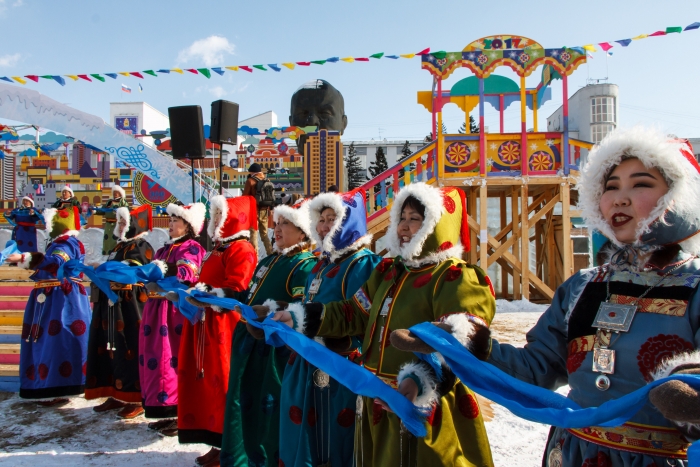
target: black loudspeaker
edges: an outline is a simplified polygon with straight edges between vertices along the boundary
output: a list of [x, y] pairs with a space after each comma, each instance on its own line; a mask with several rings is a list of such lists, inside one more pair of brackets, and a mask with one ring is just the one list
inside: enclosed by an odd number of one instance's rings
[[202, 110], [200, 106], [187, 106], [169, 107], [168, 110], [169, 115], [172, 155], [174, 159], [203, 159], [206, 155], [203, 126]]
[[218, 100], [211, 103], [211, 123], [209, 140], [213, 143], [220, 143], [237, 144], [237, 136], [239, 105], [236, 103], [224, 100]]

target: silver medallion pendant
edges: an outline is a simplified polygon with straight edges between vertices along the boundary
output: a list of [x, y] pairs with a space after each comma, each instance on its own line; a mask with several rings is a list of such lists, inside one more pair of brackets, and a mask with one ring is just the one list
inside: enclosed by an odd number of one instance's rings
[[359, 417], [363, 416], [362, 415], [363, 407], [363, 401], [362, 396], [359, 396], [358, 394], [356, 401], [356, 415]]
[[635, 305], [629, 305], [617, 304], [606, 302], [602, 302], [600, 306], [592, 326], [596, 328], [609, 330], [617, 332], [628, 332], [638, 307]]
[[601, 391], [607, 391], [610, 387], [611, 383], [609, 378], [605, 375], [600, 375], [596, 378], [595, 382], [596, 388], [600, 390]]
[[561, 448], [558, 446], [556, 446], [549, 452], [547, 466], [550, 467], [562, 467], [563, 463], [563, 454]]
[[593, 360], [592, 371], [600, 373], [609, 374], [614, 374], [615, 362], [615, 350], [608, 349], [604, 348], [593, 348]]
[[46, 299], [46, 295], [44, 293], [39, 293], [41, 294], [37, 295], [36, 300], [38, 303], [44, 303]]
[[323, 389], [329, 386], [330, 382], [330, 378], [328, 374], [317, 368], [313, 374], [313, 380], [315, 385], [320, 388]]

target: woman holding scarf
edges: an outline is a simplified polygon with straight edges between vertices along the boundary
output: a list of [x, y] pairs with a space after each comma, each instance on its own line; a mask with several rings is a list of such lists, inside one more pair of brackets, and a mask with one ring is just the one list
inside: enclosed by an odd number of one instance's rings
[[[279, 465], [290, 467], [312, 465], [352, 466], [355, 437], [355, 409], [357, 396], [292, 351], [282, 382]], [[307, 279], [303, 300], [289, 305], [292, 310], [301, 310], [310, 303], [325, 303], [350, 299], [367, 279], [380, 261], [379, 257], [366, 248], [372, 238], [367, 233], [364, 193], [359, 190], [343, 194], [325, 193], [317, 196], [309, 202], [311, 225], [315, 227], [312, 237], [321, 252], [321, 258]], [[324, 344], [330, 349], [351, 359], [359, 357], [359, 332], [340, 336], [336, 339], [326, 339]], [[269, 306], [255, 309], [261, 314], [265, 313]]]
[[67, 396], [75, 396], [84, 393], [88, 337], [85, 331], [90, 324], [90, 306], [86, 290], [78, 277], [58, 281], [57, 274], [59, 267], [70, 260], [84, 261], [85, 248], [77, 238], [80, 222], [78, 208], [58, 210], [51, 208], [44, 211], [47, 232], [52, 240], [47, 247], [45, 253], [35, 252], [10, 255], [7, 259], [9, 263], [18, 263], [20, 267], [35, 271], [30, 278], [36, 283], [28, 299], [23, 320], [20, 353], [20, 397], [35, 400], [42, 406], [54, 406], [68, 402]]
[[[279, 466], [280, 404], [282, 377], [291, 352], [287, 347], [275, 347], [267, 345], [263, 339], [264, 335], [242, 320], [237, 326], [234, 334], [221, 456], [221, 466], [254, 465], [273, 467]], [[231, 296], [249, 305], [262, 305], [266, 299], [288, 302], [302, 300], [307, 279], [318, 260], [310, 251], [311, 243], [311, 230], [307, 202], [291, 206], [279, 205], [273, 211], [275, 243], [272, 254], [261, 260], [247, 290]]]
[[13, 209], [9, 214], [5, 213], [3, 214], [7, 221], [14, 226], [11, 239], [15, 241], [18, 249], [22, 252], [31, 252], [37, 250], [37, 229], [36, 225], [43, 220], [41, 215], [35, 211], [33, 198], [26, 196], [22, 198], [22, 207], [17, 209]]
[[[199, 302], [191, 301], [202, 308], [193, 325], [188, 319], [184, 324], [178, 360], [178, 437], [180, 443], [203, 443], [213, 447], [209, 452], [194, 461], [199, 465], [210, 467], [218, 466], [224, 422], [224, 415], [231, 363], [232, 338], [240, 317], [237, 312], [224, 312]], [[225, 288], [235, 292], [246, 290], [252, 278], [257, 259], [253, 246], [248, 240], [251, 228], [257, 228], [257, 216], [255, 198], [248, 196], [230, 198], [215, 196], [210, 201], [210, 222], [207, 229], [210, 237], [215, 243], [213, 250], [206, 256], [200, 270], [199, 279], [193, 288], [223, 297]]]
[[[178, 355], [185, 318], [175, 307], [173, 303], [167, 300], [157, 292], [161, 289], [152, 281], [145, 286], [149, 291], [149, 299], [144, 307], [139, 336], [139, 377], [146, 418], [164, 419], [149, 424], [149, 428], [156, 430], [167, 436], [177, 436], [178, 376]], [[187, 206], [169, 203], [166, 210], [170, 216], [169, 229], [170, 240], [156, 252], [153, 262], [158, 264], [161, 270], [166, 270], [165, 277], [176, 276], [179, 282], [190, 286], [197, 282], [199, 275], [199, 268], [206, 253], [196, 239], [203, 227], [206, 209], [203, 203], [195, 203]]]
[[403, 428], [400, 420], [383, 401], [360, 397], [357, 403], [358, 428], [355, 446], [357, 465], [378, 466], [392, 465], [417, 466], [493, 466], [486, 430], [475, 395], [445, 367], [440, 369], [441, 375], [430, 365], [417, 359], [414, 355], [395, 348], [390, 337], [392, 330], [404, 328], [426, 321], [438, 321], [459, 339], [474, 338], [473, 350], [485, 357], [488, 353], [488, 327], [495, 313], [495, 301], [490, 281], [484, 272], [460, 259], [469, 241], [463, 192], [453, 188], [440, 189], [421, 183], [413, 183], [399, 192], [391, 208], [387, 240], [392, 259], [384, 259], [363, 286], [350, 298], [342, 301], [306, 303], [302, 309], [291, 307], [276, 314], [275, 318], [313, 338], [317, 336], [338, 338], [351, 335], [363, 335], [363, 361], [365, 369], [372, 372], [411, 401], [428, 412], [427, 437], [415, 438]]
[[[87, 378], [85, 396], [88, 400], [107, 397], [104, 402], [94, 407], [94, 411], [99, 413], [121, 408], [117, 415], [121, 418], [130, 419], [143, 413], [139, 372], [139, 334], [143, 310], [148, 297], [146, 288], [142, 284], [128, 285], [111, 282], [110, 287], [120, 299], [116, 303], [112, 303], [104, 292], [100, 291], [94, 307], [88, 347]], [[151, 205], [144, 205], [130, 210], [124, 207], [118, 208], [116, 212], [117, 223], [115, 233], [119, 240], [117, 244], [108, 256], [108, 261], [119, 261], [130, 266], [140, 266], [150, 263], [154, 256], [153, 248], [144, 238], [152, 228]]]
[[[588, 226], [603, 233], [613, 244], [608, 263], [600, 267], [579, 271], [557, 289], [552, 304], [527, 335], [527, 346], [518, 348], [492, 340], [488, 362], [519, 380], [553, 390], [568, 383], [570, 390], [567, 397], [583, 408], [595, 407], [628, 394], [654, 381], [673, 374], [700, 374], [700, 261], [696, 258], [700, 251], [700, 169], [688, 141], [674, 140], [655, 130], [638, 128], [613, 132], [591, 151], [579, 185], [579, 202]], [[543, 460], [543, 466], [570, 467], [595, 466], [618, 467], [687, 466], [688, 442], [700, 439], [700, 393], [682, 381], [668, 381], [651, 390], [648, 403], [622, 426], [592, 426], [573, 429], [552, 427]], [[403, 330], [400, 346], [409, 350], [428, 352], [423, 342], [405, 346], [403, 341], [412, 337]], [[461, 342], [471, 349], [474, 340], [469, 338]]]

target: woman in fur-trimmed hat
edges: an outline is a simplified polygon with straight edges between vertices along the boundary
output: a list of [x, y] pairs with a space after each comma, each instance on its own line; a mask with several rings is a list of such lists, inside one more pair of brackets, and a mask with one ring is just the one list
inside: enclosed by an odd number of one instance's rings
[[[87, 400], [106, 397], [106, 401], [94, 407], [94, 411], [99, 413], [121, 408], [117, 415], [121, 418], [130, 419], [143, 413], [139, 372], [139, 333], [143, 310], [148, 297], [146, 288], [141, 284], [127, 285], [111, 282], [110, 287], [119, 297], [118, 303], [111, 303], [106, 294], [100, 291], [94, 307], [88, 349], [87, 375], [85, 396]], [[144, 238], [152, 228], [151, 205], [144, 205], [130, 210], [122, 206], [116, 210], [117, 223], [115, 231], [119, 241], [109, 255], [108, 261], [118, 261], [133, 266], [141, 266], [150, 263], [154, 256], [153, 248]]]
[[75, 196], [73, 190], [70, 186], [66, 185], [61, 190], [61, 195], [57, 199], [52, 206], [52, 208], [59, 209], [65, 208], [73, 206], [80, 208], [81, 205], [79, 201]]
[[[156, 292], [160, 289], [155, 282], [145, 285], [149, 292], [149, 299], [144, 308], [139, 336], [139, 364], [141, 391], [146, 418], [164, 419], [149, 424], [149, 428], [156, 430], [167, 436], [177, 435], [178, 379], [178, 356], [181, 336], [185, 319], [172, 303]], [[169, 230], [170, 240], [156, 252], [154, 261], [166, 272], [164, 276], [176, 276], [179, 281], [190, 286], [197, 282], [202, 261], [206, 252], [196, 240], [204, 224], [206, 207], [201, 202], [185, 206], [174, 204], [167, 205], [167, 211], [170, 216]]]
[[116, 209], [123, 207], [128, 208], [129, 205], [126, 199], [125, 190], [120, 186], [115, 184], [111, 189], [112, 199], [108, 200], [104, 206], [104, 207], [95, 209], [96, 212], [104, 214], [104, 236], [103, 241], [102, 254], [106, 256], [113, 250], [118, 240], [113, 234], [116, 226]]
[[29, 252], [36, 251], [38, 247], [37, 242], [37, 231], [36, 224], [44, 220], [37, 210], [35, 210], [33, 198], [26, 196], [22, 198], [21, 208], [13, 209], [9, 214], [3, 213], [4, 216], [10, 224], [14, 226], [12, 234], [12, 238], [17, 244], [17, 248], [22, 252]]

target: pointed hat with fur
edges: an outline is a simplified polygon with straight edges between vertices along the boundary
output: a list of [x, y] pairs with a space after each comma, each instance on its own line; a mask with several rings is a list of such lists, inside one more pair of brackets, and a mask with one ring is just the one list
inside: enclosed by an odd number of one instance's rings
[[195, 233], [195, 235], [199, 235], [203, 227], [206, 213], [206, 206], [202, 203], [195, 203], [184, 206], [173, 204], [169, 204], [166, 210], [169, 215], [178, 217], [191, 226]]

